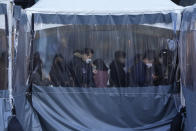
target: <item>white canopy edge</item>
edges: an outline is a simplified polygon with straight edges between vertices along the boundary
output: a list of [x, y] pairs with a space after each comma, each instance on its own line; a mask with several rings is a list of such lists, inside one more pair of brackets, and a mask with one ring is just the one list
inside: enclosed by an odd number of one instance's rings
[[[35, 32], [36, 31], [43, 30], [47, 29], [52, 28], [62, 27], [66, 25], [60, 24], [45, 24], [41, 23], [43, 24], [35, 24], [34, 27]], [[171, 24], [157, 23], [152, 25], [150, 24], [143, 24], [147, 26], [148, 26], [161, 28], [173, 30], [173, 25]]]
[[[129, 0], [94, 0], [95, 1], [89, 0], [82, 0], [84, 1], [76, 0], [71, 0], [73, 1], [65, 0], [57, 0], [53, 1], [45, 0], [39, 0], [35, 5], [30, 8], [27, 8], [23, 13], [27, 14], [29, 21], [33, 13], [45, 14], [49, 14], [70, 15], [128, 15], [149, 14], [155, 14], [159, 13], [163, 14], [174, 13], [178, 14], [176, 30], [179, 30], [181, 21], [181, 12], [182, 12], [184, 8], [180, 6], [176, 5], [176, 4], [169, 0], [135, 0], [137, 1]], [[63, 25], [51, 24], [35, 24], [35, 30], [40, 30], [62, 26]], [[159, 23], [155, 23], [157, 24], [150, 25], [148, 26], [152, 26], [162, 28], [173, 29], [173, 25], [169, 24]]]
[[[38, 23], [40, 24], [36, 24], [34, 25], [34, 29], [35, 31], [39, 30], [42, 30], [50, 28], [65, 26], [66, 25], [60, 24], [50, 24]], [[154, 24], [143, 24], [145, 25], [153, 27], [163, 28], [167, 29], [174, 30], [174, 26], [173, 24], [175, 23], [168, 23], [170, 24], [162, 23], [156, 23]], [[181, 19], [181, 11], [177, 16], [176, 26], [176, 30], [179, 30], [180, 29]], [[28, 17], [29, 21], [30, 22], [31, 17], [31, 14], [28, 14]], [[30, 25], [30, 23], [29, 22], [29, 25]]]
[[173, 12], [178, 11], [182, 11], [183, 7], [177, 5], [171, 1], [169, 0], [133, 0], [104, 0], [82, 0], [84, 1], [76, 0], [50, 0], [52, 1], [46, 0], [39, 0], [35, 5], [25, 10], [29, 13], [54, 14], [60, 14], [75, 15], [73, 14], [80, 15], [125, 15], [144, 14], [165, 13]]
[[40, 10], [42, 9], [36, 10], [27, 10], [29, 9], [26, 10], [27, 14], [39, 13], [40, 14], [52, 14], [67, 15], [132, 15], [147, 14], [155, 14], [159, 13], [164, 14], [175, 12], [179, 12], [179, 13], [183, 11], [183, 9], [167, 10], [160, 10], [162, 11], [158, 10], [150, 11], [146, 10], [140, 11], [135, 10], [131, 11], [112, 11], [112, 12], [105, 10], [107, 11], [73, 11], [75, 12], [71, 11], [59, 11], [55, 12], [48, 10], [49, 11]]
[[13, 0], [0, 0], [0, 3], [6, 4], [10, 4], [8, 3], [13, 2]]

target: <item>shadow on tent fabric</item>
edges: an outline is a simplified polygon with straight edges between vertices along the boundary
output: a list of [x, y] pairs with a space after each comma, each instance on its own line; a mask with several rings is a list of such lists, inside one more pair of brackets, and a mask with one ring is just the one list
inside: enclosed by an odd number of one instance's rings
[[15, 116], [13, 116], [9, 122], [8, 127], [8, 131], [23, 131], [23, 129], [19, 122]]
[[184, 121], [186, 117], [186, 108], [184, 107], [182, 108], [181, 108], [180, 112], [175, 116], [171, 123], [171, 130], [169, 131], [183, 131], [184, 129], [184, 127], [185, 121]]

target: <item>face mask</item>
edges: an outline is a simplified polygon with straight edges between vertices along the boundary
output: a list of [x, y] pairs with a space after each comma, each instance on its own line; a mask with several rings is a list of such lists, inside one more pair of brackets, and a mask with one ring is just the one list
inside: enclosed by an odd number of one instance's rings
[[86, 59], [86, 63], [88, 64], [93, 60], [90, 59]]
[[162, 65], [163, 62], [163, 59], [159, 59], [159, 61]]
[[152, 63], [148, 63], [145, 65], [149, 68], [153, 67], [152, 66]]

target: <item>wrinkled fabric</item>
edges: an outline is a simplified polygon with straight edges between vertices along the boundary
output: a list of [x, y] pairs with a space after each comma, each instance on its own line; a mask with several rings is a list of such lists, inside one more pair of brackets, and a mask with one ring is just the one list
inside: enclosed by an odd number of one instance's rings
[[8, 131], [23, 131], [21, 124], [19, 122], [15, 116], [13, 116], [9, 122], [8, 129]]
[[183, 93], [185, 98], [186, 110], [186, 116], [185, 127], [185, 131], [196, 131], [196, 111], [195, 113], [196, 109], [196, 92], [193, 92], [186, 88], [183, 88]]
[[[26, 92], [28, 88], [27, 81], [29, 78], [28, 74], [27, 74], [29, 67], [27, 63], [28, 59], [25, 57], [29, 57], [29, 52], [30, 54], [29, 48], [30, 34], [26, 32], [26, 27], [24, 23], [20, 23], [25, 21], [22, 20], [20, 21], [16, 21], [15, 25], [17, 30], [15, 38], [15, 48], [14, 48], [16, 53], [14, 58], [15, 62], [14, 64], [13, 79], [13, 94], [16, 111], [16, 117], [21, 125], [24, 131], [42, 131], [42, 126], [41, 128], [40, 122], [38, 118], [36, 113], [32, 107], [30, 103], [27, 99], [27, 94]], [[21, 19], [26, 19], [26, 16], [22, 14]]]
[[115, 131], [130, 131], [134, 130], [157, 131], [169, 131], [170, 122], [177, 112], [175, 105], [174, 100], [172, 96], [169, 92], [171, 87], [167, 86], [151, 87], [137, 88], [78, 88], [42, 87], [34, 85], [32, 95], [33, 106], [38, 114], [41, 124], [44, 130], [50, 131], [54, 130], [87, 131], [106, 131], [110, 130]]
[[195, 60], [196, 54], [196, 5], [193, 6], [185, 9], [183, 13], [183, 17], [182, 22], [180, 35], [179, 46], [179, 52], [181, 76], [181, 85], [183, 89], [183, 93], [185, 98], [185, 102], [187, 114], [185, 126], [185, 131], [196, 131], [196, 84], [196, 58]]
[[15, 99], [16, 113], [16, 116], [24, 131], [42, 131], [42, 126], [41, 128], [40, 122], [35, 111], [32, 107], [28, 100], [27, 101], [26, 95], [19, 95], [21, 96], [17, 96], [17, 99], [15, 95]]
[[12, 115], [11, 110], [10, 104], [9, 101], [8, 90], [0, 90], [0, 117], [1, 115], [0, 120], [0, 130], [3, 131], [7, 131], [9, 121]]

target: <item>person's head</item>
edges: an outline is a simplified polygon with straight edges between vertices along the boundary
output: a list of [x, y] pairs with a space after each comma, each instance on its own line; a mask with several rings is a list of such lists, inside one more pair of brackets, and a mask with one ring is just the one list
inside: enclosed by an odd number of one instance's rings
[[74, 49], [73, 54], [80, 53], [83, 51], [79, 50], [75, 50]]
[[83, 54], [83, 60], [87, 62], [88, 64], [90, 62], [92, 58], [94, 53], [93, 49], [87, 48], [85, 48], [82, 54]]
[[2, 52], [1, 55], [0, 59], [1, 57], [1, 61], [5, 62], [7, 58], [7, 53], [6, 52]]
[[115, 60], [123, 64], [125, 63], [126, 53], [123, 51], [116, 51], [115, 54]]
[[35, 69], [35, 67], [40, 66], [41, 68], [42, 64], [42, 63], [39, 52], [35, 52], [33, 58], [33, 69]]
[[73, 52], [73, 56], [77, 57], [82, 58], [82, 51], [80, 50], [76, 50]]
[[164, 65], [171, 64], [172, 62], [172, 56], [170, 51], [166, 49], [162, 49], [159, 54], [159, 59], [160, 63], [162, 63]]
[[108, 69], [103, 60], [101, 59], [96, 59], [93, 63], [96, 67], [97, 70], [105, 71], [109, 70]]
[[135, 64], [141, 61], [141, 55], [140, 54], [136, 54], [134, 57], [134, 62]]
[[153, 64], [155, 59], [155, 55], [154, 51], [147, 51], [144, 56], [143, 58], [143, 62], [149, 67], [152, 67]]
[[65, 62], [64, 61], [64, 59], [62, 55], [58, 54], [56, 54], [53, 60], [53, 63], [58, 64]]
[[2, 58], [5, 58], [7, 53], [6, 52], [2, 52], [1, 55]]

